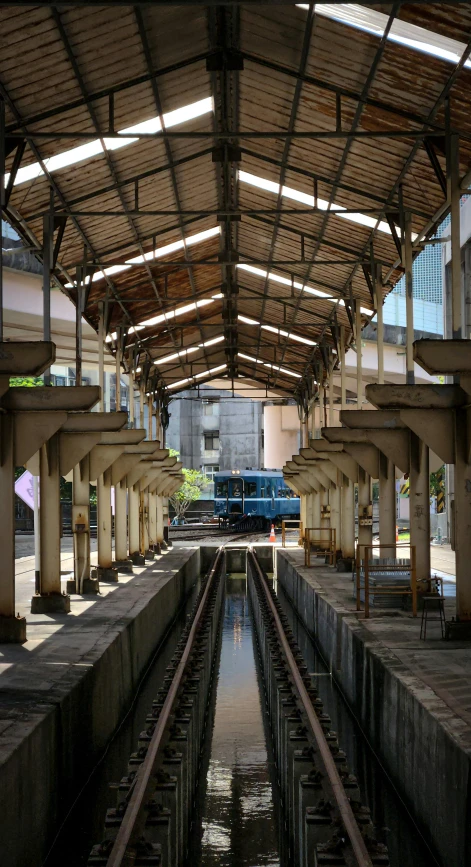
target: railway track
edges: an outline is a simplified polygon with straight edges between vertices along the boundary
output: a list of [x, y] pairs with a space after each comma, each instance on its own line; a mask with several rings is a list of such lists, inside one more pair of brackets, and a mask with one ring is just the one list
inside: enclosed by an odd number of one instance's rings
[[[136, 749], [129, 759], [127, 774], [114, 787], [117, 805], [107, 811], [102, 842], [94, 846], [88, 860], [88, 867], [182, 867], [193, 864], [188, 848], [199, 778], [205, 774], [202, 758], [210, 726], [210, 699], [217, 674], [226, 569], [224, 547], [220, 547], [205, 577], [162, 684], [150, 709]], [[362, 804], [357, 781], [348, 771], [345, 755], [341, 750], [298, 647], [272, 587], [261, 567], [253, 550], [247, 553], [247, 576], [267, 712], [272, 735], [283, 814], [290, 851], [289, 865], [300, 867], [385, 867], [390, 863], [384, 846], [376, 842], [369, 812]]]
[[249, 551], [247, 559], [248, 586], [256, 625], [258, 647], [265, 688], [266, 704], [270, 719], [275, 756], [291, 855], [289, 862], [302, 867], [328, 865], [343, 867], [375, 867], [389, 864], [386, 847], [376, 841], [369, 811], [362, 803], [356, 779], [349, 773], [344, 753], [339, 746], [336, 734], [330, 728], [330, 719], [323, 711], [323, 707], [278, 599], [253, 551]]

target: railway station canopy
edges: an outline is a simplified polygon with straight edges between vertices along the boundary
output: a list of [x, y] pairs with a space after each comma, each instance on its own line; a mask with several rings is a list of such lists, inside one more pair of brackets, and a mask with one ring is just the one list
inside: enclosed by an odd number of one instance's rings
[[231, 387], [243, 380], [277, 395], [308, 399], [323, 370], [336, 364], [341, 343], [348, 346], [404, 272], [404, 239], [408, 231], [414, 255], [421, 251], [449, 210], [453, 173], [465, 191], [471, 166], [471, 5], [459, 3], [347, 5], [141, 3], [134, 5], [104, 3], [61, 6], [13, 4], [0, 6], [0, 102], [5, 126], [5, 215], [95, 330], [122, 356], [124, 367], [163, 403], [181, 390], [217, 379]]

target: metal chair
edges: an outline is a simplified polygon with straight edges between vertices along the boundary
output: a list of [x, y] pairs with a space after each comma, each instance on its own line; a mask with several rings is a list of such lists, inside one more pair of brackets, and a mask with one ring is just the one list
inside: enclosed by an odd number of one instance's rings
[[[420, 639], [426, 640], [427, 622], [440, 622], [441, 634], [443, 640], [446, 636], [446, 620], [444, 604], [445, 600], [443, 593], [443, 583], [440, 577], [435, 576], [433, 580], [437, 589], [436, 592], [430, 592], [426, 593], [421, 597], [423, 605], [421, 622]], [[439, 616], [429, 617], [430, 611], [437, 611]], [[432, 580], [429, 584], [431, 590]]]

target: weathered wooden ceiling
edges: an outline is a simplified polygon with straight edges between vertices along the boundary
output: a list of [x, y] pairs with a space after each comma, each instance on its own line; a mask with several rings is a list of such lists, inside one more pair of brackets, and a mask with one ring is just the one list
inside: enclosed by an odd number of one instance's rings
[[[186, 388], [198, 374], [201, 383], [213, 375], [254, 380], [284, 395], [301, 394], [322, 364], [334, 359], [341, 326], [350, 339], [357, 301], [364, 323], [373, 315], [375, 304], [371, 291], [372, 262], [380, 263], [385, 295], [402, 274], [398, 248], [400, 215], [410, 211], [417, 253], [447, 209], [445, 129], [460, 133], [460, 172], [465, 175], [471, 164], [471, 70], [466, 64], [471, 45], [470, 4], [375, 4], [387, 18], [383, 37], [315, 13], [314, 7], [248, 4], [227, 5], [45, 6], [0, 6], [0, 95], [6, 103], [7, 172], [19, 170], [9, 190], [6, 214], [41, 257], [45, 213], [64, 218], [54, 277], [75, 301], [77, 274], [83, 263], [96, 269], [86, 299], [85, 317], [97, 329], [102, 301], [110, 345], [122, 339], [126, 365], [145, 371], [156, 388]], [[433, 56], [387, 38], [390, 26], [399, 19], [465, 45], [459, 63]], [[196, 103], [193, 119], [170, 114]], [[82, 147], [60, 166], [47, 160]], [[118, 133], [146, 123], [119, 142]], [[26, 166], [40, 165], [34, 177], [24, 175]], [[261, 177], [268, 189], [253, 184]], [[361, 223], [348, 211], [367, 218]]]

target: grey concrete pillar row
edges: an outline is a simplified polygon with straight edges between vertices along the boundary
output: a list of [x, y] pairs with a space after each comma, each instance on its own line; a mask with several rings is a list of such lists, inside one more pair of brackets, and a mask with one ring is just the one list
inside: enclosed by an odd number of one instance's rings
[[72, 526], [74, 542], [74, 580], [67, 582], [67, 591], [73, 593], [99, 593], [99, 581], [95, 578], [91, 578], [90, 555], [90, 457], [88, 453], [73, 469], [72, 498]]
[[355, 556], [355, 494], [354, 483], [344, 476], [342, 485], [340, 490], [341, 508], [341, 542], [340, 546], [344, 568], [351, 569]]
[[393, 462], [389, 459], [381, 452], [379, 452], [379, 536], [381, 545], [392, 543], [392, 548], [381, 551], [381, 556], [390, 557], [395, 557], [395, 550], [394, 546], [396, 537], [396, 491], [395, 468]]
[[329, 492], [330, 520], [330, 527], [336, 531], [336, 548], [339, 552], [341, 545], [341, 522], [340, 499], [340, 489], [338, 485], [331, 485]]
[[144, 559], [140, 552], [140, 501], [139, 484], [138, 482], [128, 487], [128, 510], [129, 532], [129, 556], [135, 565], [144, 565]]
[[[371, 477], [359, 465], [358, 470], [358, 514], [359, 518], [358, 525], [358, 546], [371, 545], [373, 536], [372, 517], [371, 509], [372, 505], [371, 490]], [[360, 555], [363, 556], [363, 551]]]
[[127, 524], [128, 520], [127, 511], [127, 492], [126, 479], [124, 478], [115, 485], [115, 516], [114, 533], [115, 545], [113, 566], [119, 571], [132, 573], [132, 562], [128, 556], [128, 529]]
[[0, 462], [0, 489], [2, 493], [0, 500], [0, 532], [2, 555], [2, 569], [0, 575], [0, 643], [9, 642], [22, 642], [26, 640], [26, 619], [22, 617], [16, 617], [15, 604], [15, 526], [14, 522], [15, 512], [14, 477], [15, 462], [14, 457], [14, 423], [12, 414], [2, 414], [0, 418], [1, 441]]
[[411, 431], [410, 440], [410, 473], [409, 477], [410, 487], [409, 492], [410, 514], [410, 543], [416, 550], [417, 580], [428, 580], [430, 576], [431, 563], [430, 556], [430, 512], [429, 449], [419, 437]]
[[60, 436], [57, 432], [39, 449], [40, 503], [40, 592], [32, 597], [31, 608], [31, 613], [70, 612], [70, 596], [62, 593], [61, 584], [61, 559], [60, 555], [61, 541], [60, 472]]
[[118, 581], [118, 572], [113, 566], [112, 543], [112, 517], [111, 494], [111, 468], [107, 468], [103, 473], [98, 476], [97, 483], [97, 529], [98, 551], [98, 560], [97, 577], [102, 580], [114, 581]]

